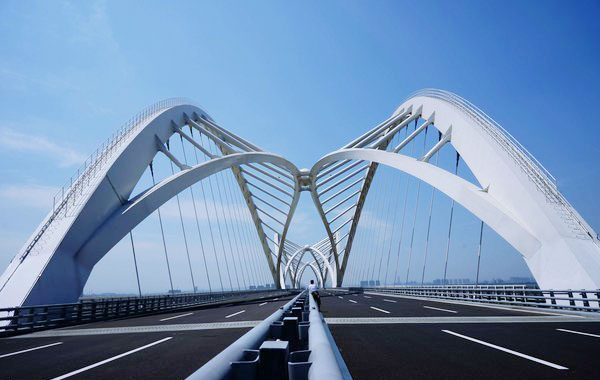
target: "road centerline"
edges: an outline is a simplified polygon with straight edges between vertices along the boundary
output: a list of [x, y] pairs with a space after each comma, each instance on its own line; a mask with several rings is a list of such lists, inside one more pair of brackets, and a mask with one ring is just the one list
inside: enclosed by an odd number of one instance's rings
[[523, 358], [545, 365], [556, 369], [563, 370], [568, 370], [568, 368], [557, 364], [553, 363], [525, 354], [503, 347], [477, 339], [454, 332], [449, 330], [440, 330], [446, 333], [480, 344]]
[[137, 352], [172, 339], [172, 337], [167, 337], [151, 343], [126, 352], [112, 357], [93, 364], [79, 369], [57, 377], [50, 379], [53, 380], [61, 380], [78, 374], [110, 362], [121, 358]]
[[179, 315], [166, 318], [161, 319], [159, 320], [160, 322], [165, 321], [182, 317], [187, 316], [194, 314], [193, 312], [189, 312], [191, 313], [187, 313]]
[[433, 310], [441, 311], [445, 312], [454, 313], [454, 314], [458, 313], [457, 311], [446, 309], [439, 308], [427, 306], [422, 306], [425, 308]]
[[226, 319], [230, 318], [237, 315], [244, 313], [247, 310], [241, 310], [241, 311], [225, 316]]
[[49, 344], [31, 348], [14, 352], [0, 355], [0, 358], [2, 358], [20, 354], [45, 348], [62, 344], [64, 342], [57, 342], [55, 343]]
[[371, 306], [369, 307], [372, 309], [383, 313], [390, 314], [390, 312], [386, 310]]

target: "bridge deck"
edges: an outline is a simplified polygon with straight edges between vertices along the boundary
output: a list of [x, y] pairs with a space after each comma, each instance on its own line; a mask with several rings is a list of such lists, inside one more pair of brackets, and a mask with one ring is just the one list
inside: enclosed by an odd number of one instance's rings
[[[322, 298], [322, 311], [351, 374], [356, 379], [494, 379], [515, 378], [524, 379], [557, 378], [600, 379], [600, 366], [596, 360], [600, 349], [600, 322], [596, 319], [552, 311], [534, 310], [515, 310], [503, 307], [485, 307], [462, 303], [416, 299], [386, 295], [325, 292]], [[0, 339], [0, 379], [50, 379], [54, 378], [85, 379], [123, 378], [132, 379], [183, 379], [259, 322], [284, 304], [290, 297], [117, 320], [40, 332], [17, 337]], [[583, 335], [557, 329], [569, 330], [593, 335]]]

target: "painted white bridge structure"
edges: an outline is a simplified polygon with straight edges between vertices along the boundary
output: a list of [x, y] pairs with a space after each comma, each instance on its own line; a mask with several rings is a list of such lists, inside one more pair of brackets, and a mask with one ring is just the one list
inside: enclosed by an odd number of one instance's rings
[[[79, 172], [55, 199], [52, 209], [11, 262], [0, 278], [0, 307], [76, 302], [95, 264], [120, 241], [129, 235], [133, 246], [132, 229], [156, 212], [162, 226], [160, 206], [177, 197], [180, 215], [179, 195], [188, 190], [194, 198], [192, 186], [220, 172], [231, 171], [249, 212], [260, 247], [262, 264], [267, 266], [277, 287], [298, 286], [304, 272], [310, 267], [322, 286], [327, 280], [335, 287], [343, 284], [363, 208], [374, 177], [381, 165], [400, 171], [432, 187], [469, 211], [497, 233], [521, 254], [541, 289], [600, 289], [600, 239], [558, 190], [554, 179], [535, 158], [506, 131], [483, 112], [465, 100], [449, 92], [427, 89], [413, 94], [386, 120], [340, 149], [323, 157], [310, 169], [301, 170], [282, 156], [268, 152], [219, 126], [205, 111], [187, 101], [178, 99], [162, 101], [141, 112], [92, 155]], [[286, 238], [302, 191], [310, 192], [324, 226], [327, 238], [313, 245], [297, 245]], [[436, 165], [436, 155], [445, 145], [452, 145], [458, 160], [462, 159], [476, 179], [474, 183]], [[406, 147], [420, 135], [432, 129], [439, 131], [439, 140], [419, 158], [405, 154]], [[171, 174], [155, 183], [153, 163], [160, 155], [167, 158], [172, 170]], [[154, 185], [134, 195], [133, 190], [149, 167]], [[194, 279], [188, 245], [185, 241], [192, 284]], [[176, 154], [174, 144], [182, 144]], [[168, 256], [163, 234], [166, 262]]]

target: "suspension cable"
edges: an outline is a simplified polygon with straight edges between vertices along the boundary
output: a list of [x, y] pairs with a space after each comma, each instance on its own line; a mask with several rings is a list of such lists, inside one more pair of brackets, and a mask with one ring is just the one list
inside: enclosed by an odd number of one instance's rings
[[[452, 199], [451, 204], [450, 216], [448, 234], [446, 250], [444, 271], [443, 284], [446, 284], [447, 278], [447, 269], [448, 263], [449, 253], [451, 238], [453, 215], [455, 203], [454, 199]], [[456, 154], [455, 175], [457, 175], [460, 158], [460, 155], [457, 150]]]
[[[388, 196], [388, 203], [386, 208], [385, 206], [383, 212], [387, 211], [387, 214], [385, 218], [385, 223], [383, 227], [383, 238], [381, 241], [381, 253], [379, 263], [378, 276], [377, 276], [380, 281], [380, 284], [383, 284], [383, 281], [381, 281], [381, 270], [382, 266], [383, 258], [385, 254], [385, 246], [388, 234], [388, 227], [389, 223], [388, 223], [390, 215], [390, 211], [393, 197]], [[387, 179], [388, 186], [392, 187], [392, 182], [393, 182], [391, 177], [392, 173], [388, 173], [389, 177]], [[388, 188], [387, 186], [383, 188]], [[383, 175], [383, 169], [382, 172]]]
[[[163, 245], [165, 256], [168, 273], [171, 290], [171, 294], [174, 294], [174, 289], [172, 279], [167, 249], [162, 219], [160, 208], [158, 206], [157, 210], [158, 215]], [[153, 165], [152, 160], [150, 163], [150, 168], [153, 186], [156, 186]]]
[[[412, 178], [411, 176], [407, 176], [406, 183], [404, 194], [404, 201], [403, 210], [400, 229], [400, 234], [398, 243], [397, 254], [397, 258], [394, 277], [394, 283], [397, 281], [398, 277], [397, 278], [400, 259], [401, 246], [403, 238], [404, 232], [404, 228], [407, 205], [408, 195], [410, 185]], [[414, 156], [415, 147], [416, 143], [413, 143], [411, 148], [412, 152], [411, 155]], [[414, 129], [416, 131], [417, 121], [419, 120], [415, 120]], [[408, 128], [405, 129], [408, 130]]]
[[[188, 245], [186, 233], [184, 225], [183, 219], [180, 202], [179, 194], [176, 194], [176, 200], [178, 208], [183, 236], [187, 259], [194, 293], [197, 291], [195, 284], [191, 262]], [[172, 175], [174, 175], [174, 169], [172, 160], [169, 160], [171, 169]], [[169, 141], [167, 139], [167, 149], [170, 150]]]
[[[429, 211], [427, 231], [426, 235], [425, 248], [423, 266], [422, 272], [421, 287], [424, 283], [424, 278], [429, 248], [430, 234], [432, 217], [433, 205], [436, 191], [436, 187], [432, 187], [432, 189], [429, 207]], [[433, 165], [437, 166], [439, 161], [439, 152], [436, 156], [435, 164]], [[438, 130], [438, 143], [441, 139], [442, 135]]]
[[[247, 247], [242, 247], [244, 262], [245, 260], [245, 265], [248, 271], [249, 282], [251, 285], [253, 281], [256, 287], [257, 285], [257, 277], [255, 268], [252, 267], [251, 262], [251, 253], [249, 248], [251, 244], [248, 238], [247, 230], [245, 227], [244, 216], [239, 199], [242, 195], [241, 192], [237, 194], [234, 190], [233, 195], [238, 194], [237, 199], [235, 202], [235, 207], [238, 229], [244, 241], [242, 243]], [[233, 179], [234, 185], [235, 183], [235, 179]]]
[[[396, 226], [398, 212], [400, 201], [400, 197], [394, 196], [395, 201], [393, 222], [392, 225], [392, 238], [391, 236], [388, 252], [387, 265], [386, 263], [385, 284], [389, 283], [388, 282], [388, 277], [392, 247], [393, 243], [393, 234], [395, 230]], [[396, 188], [400, 189], [403, 177], [402, 175], [398, 174], [398, 180]], [[408, 128], [405, 128], [405, 139], [408, 132]], [[400, 140], [400, 137], [398, 133], [398, 140]], [[392, 146], [394, 145], [392, 140]]]
[[[233, 291], [233, 287], [231, 279], [231, 275], [229, 269], [229, 267], [225, 251], [225, 245], [223, 240], [223, 236], [216, 204], [215, 203], [215, 197], [214, 190], [212, 185], [211, 176], [209, 176], [208, 179], [214, 213], [217, 220], [217, 227], [220, 237], [222, 250], [226, 266], [227, 273], [230, 286], [230, 290]], [[209, 147], [212, 152], [212, 147], [209, 139]], [[203, 135], [200, 135], [202, 142], [203, 144]], [[221, 203], [222, 205], [222, 200]]]
[[138, 270], [136, 255], [134, 243], [131, 229], [129, 232], [131, 242], [133, 257], [135, 269], [136, 276], [139, 296], [140, 297], [142, 296], [140, 282]]
[[[223, 221], [225, 228], [226, 239], [228, 243], [229, 249], [229, 255], [225, 254], [225, 262], [228, 263], [227, 257], [230, 256], [238, 289], [239, 290], [241, 289], [237, 267], [235, 263], [233, 249], [231, 242], [231, 238], [229, 230], [229, 226], [227, 222], [227, 218], [225, 214], [225, 207], [229, 202], [223, 203], [223, 193], [221, 189], [222, 177], [222, 172], [215, 174], [215, 181], [219, 198], [221, 213], [223, 217]], [[213, 151], [213, 144], [209, 144], [210, 150], [214, 153], [218, 153], [216, 146]], [[227, 264], [227, 269], [229, 272], [229, 267]]]
[[476, 286], [480, 285], [479, 284], [479, 283], [480, 264], [482, 245], [482, 239], [483, 233], [484, 223], [485, 222], [481, 221], [480, 234], [479, 239], [479, 243], [477, 255], [477, 263], [476, 282]]
[[[224, 288], [219, 264], [214, 236], [212, 227], [211, 218], [209, 213], [208, 206], [206, 200], [206, 194], [203, 182], [199, 180], [200, 184], [202, 197], [207, 220], [212, 244], [214, 256], [221, 289], [221, 291], [224, 291]], [[199, 161], [197, 153], [198, 149], [194, 146], [194, 154], [196, 162], [196, 165], [198, 165]], [[193, 138], [193, 130], [190, 125], [190, 131]], [[200, 134], [201, 143], [203, 143], [201, 135]]]
[[[207, 262], [206, 259], [202, 235], [200, 231], [200, 227], [195, 199], [192, 185], [189, 187], [190, 191], [193, 207], [195, 218], [200, 244], [203, 261], [209, 289], [209, 292], [212, 293], [212, 288], [209, 275]], [[183, 142], [183, 138], [180, 134], [181, 145], [184, 157], [184, 162], [187, 166], [188, 161], [184, 143]]]
[[[411, 236], [410, 246], [409, 253], [407, 270], [406, 279], [405, 283], [408, 284], [408, 281], [412, 256], [414, 239], [416, 223], [417, 216], [418, 212], [420, 195], [421, 183], [422, 181], [418, 180], [417, 185], [417, 192], [415, 206], [415, 210], [413, 218], [413, 222]], [[428, 127], [425, 127], [425, 133], [423, 143], [423, 150], [422, 155], [425, 154]]]
[[[245, 280], [241, 261], [242, 260], [239, 248], [240, 248], [239, 230], [234, 227], [234, 220], [232, 212], [231, 207], [234, 207], [233, 199], [233, 195], [231, 187], [231, 176], [225, 175], [230, 173], [223, 173], [225, 193], [226, 197], [229, 207], [227, 207], [230, 219], [231, 226], [235, 244], [238, 262], [240, 269], [242, 280], [243, 285], [244, 283], [244, 289], [247, 289], [246, 278]], [[247, 266], [246, 268], [246, 277], [247, 275]]]
[[[375, 269], [377, 262], [377, 250], [378, 246], [377, 243], [380, 242], [383, 219], [379, 221], [375, 218], [374, 220], [377, 226], [376, 239], [372, 245], [374, 253], [371, 258], [370, 271], [370, 278], [374, 279]], [[378, 196], [379, 212], [374, 213], [377, 216], [383, 214], [385, 206], [384, 192], [383, 189], [385, 188], [384, 183], [385, 177], [381, 175], [382, 189], [378, 189]]]

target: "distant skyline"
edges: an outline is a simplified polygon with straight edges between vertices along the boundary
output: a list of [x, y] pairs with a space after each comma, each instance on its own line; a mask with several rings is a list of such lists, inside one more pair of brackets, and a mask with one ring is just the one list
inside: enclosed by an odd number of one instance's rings
[[[267, 150], [284, 155], [299, 167], [306, 167], [386, 119], [407, 96], [420, 88], [433, 87], [452, 91], [474, 103], [501, 124], [555, 176], [560, 190], [595, 231], [600, 231], [600, 207], [596, 190], [600, 185], [600, 133], [594, 113], [600, 108], [600, 59], [600, 3], [592, 1], [571, 2], [467, 1], [308, 1], [300, 3], [277, 1], [245, 2], [150, 1], [26, 2], [8, 0], [0, 3], [0, 161], [0, 271], [4, 269], [52, 206], [52, 197], [92, 151], [138, 110], [160, 99], [181, 95], [197, 101], [220, 125]], [[131, 281], [131, 258], [115, 252], [99, 263], [85, 292], [136, 292]], [[521, 258], [491, 235], [485, 246], [485, 279], [530, 276]], [[290, 240], [302, 245], [314, 243], [326, 235], [308, 194], [303, 194], [290, 233]], [[457, 218], [465, 226], [465, 244], [456, 250], [472, 252], [472, 236], [478, 225], [465, 213]], [[469, 278], [470, 273], [457, 269], [451, 278]], [[153, 278], [152, 269], [146, 268], [147, 278]], [[432, 272], [430, 280], [441, 277]]]

